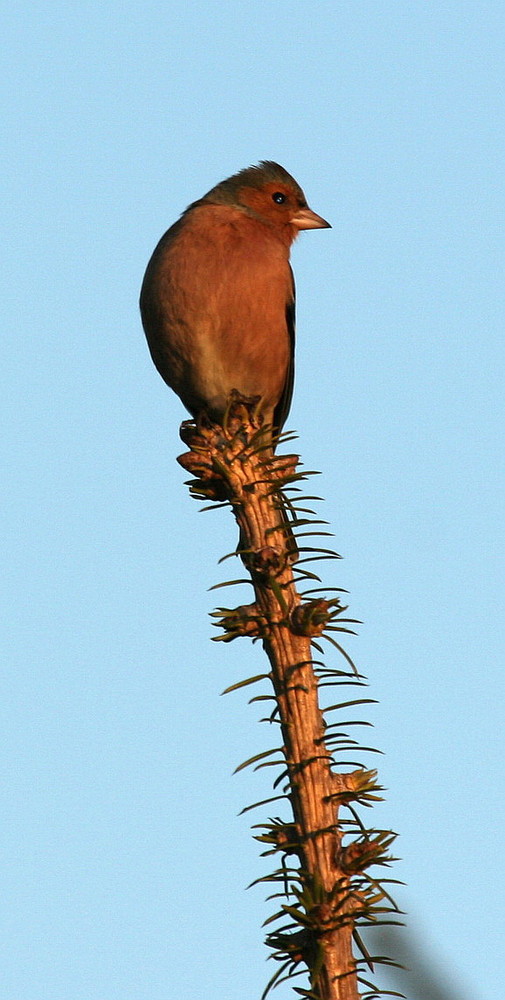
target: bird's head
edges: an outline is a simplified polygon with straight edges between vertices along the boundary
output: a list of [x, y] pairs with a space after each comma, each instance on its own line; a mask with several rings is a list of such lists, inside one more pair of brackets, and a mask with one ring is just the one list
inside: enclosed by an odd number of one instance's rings
[[300, 230], [308, 229], [331, 228], [329, 223], [309, 208], [303, 191], [294, 178], [280, 165], [272, 161], [261, 161], [259, 165], [243, 169], [210, 190], [198, 204], [207, 203], [232, 205], [241, 211], [266, 223], [281, 231], [290, 244]]

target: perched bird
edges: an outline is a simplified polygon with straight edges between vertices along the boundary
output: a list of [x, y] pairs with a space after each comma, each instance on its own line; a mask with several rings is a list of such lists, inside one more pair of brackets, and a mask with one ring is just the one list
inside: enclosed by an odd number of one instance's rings
[[224, 180], [188, 208], [160, 240], [147, 267], [140, 296], [141, 317], [153, 360], [164, 381], [175, 391], [195, 419], [204, 410], [211, 419], [221, 424], [232, 389], [247, 397], [261, 397], [257, 408], [274, 435], [279, 433], [287, 417], [292, 399], [294, 372], [295, 287], [289, 260], [290, 247], [300, 230], [328, 228], [330, 224], [309, 208], [302, 190], [292, 176], [276, 162], [263, 161]]

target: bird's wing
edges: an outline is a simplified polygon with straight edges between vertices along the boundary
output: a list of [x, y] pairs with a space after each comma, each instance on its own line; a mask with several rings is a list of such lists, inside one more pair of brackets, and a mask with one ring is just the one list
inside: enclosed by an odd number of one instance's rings
[[273, 421], [274, 425], [274, 432], [279, 433], [282, 429], [290, 410], [293, 393], [294, 383], [295, 349], [295, 285], [293, 273], [290, 266], [291, 284], [291, 295], [286, 305], [286, 323], [289, 336], [290, 346], [290, 358], [288, 367], [286, 373], [286, 378], [282, 394], [275, 408]]

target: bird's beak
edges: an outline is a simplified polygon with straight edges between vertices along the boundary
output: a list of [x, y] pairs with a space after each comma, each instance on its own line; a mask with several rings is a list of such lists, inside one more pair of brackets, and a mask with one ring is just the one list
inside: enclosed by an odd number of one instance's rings
[[302, 230], [330, 228], [332, 226], [320, 216], [309, 208], [305, 208], [299, 209], [295, 216], [290, 221], [297, 229]]

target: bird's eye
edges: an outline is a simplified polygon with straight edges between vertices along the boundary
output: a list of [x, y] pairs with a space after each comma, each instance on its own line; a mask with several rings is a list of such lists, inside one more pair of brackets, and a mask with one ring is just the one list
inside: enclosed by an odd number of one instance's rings
[[283, 204], [286, 200], [286, 196], [284, 193], [280, 192], [277, 192], [273, 193], [272, 198], [278, 205]]

